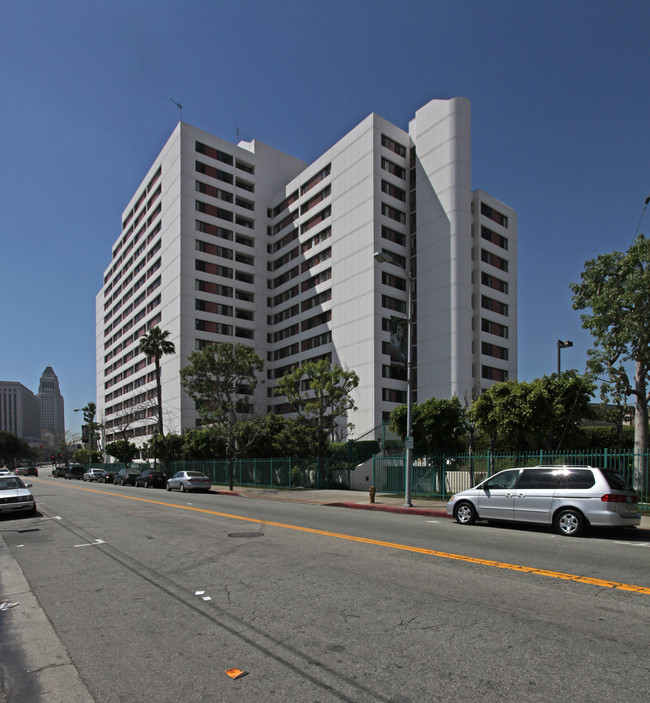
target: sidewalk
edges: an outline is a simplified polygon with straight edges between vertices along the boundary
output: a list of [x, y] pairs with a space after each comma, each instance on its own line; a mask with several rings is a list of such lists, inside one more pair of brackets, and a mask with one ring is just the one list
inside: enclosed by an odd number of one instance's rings
[[[320, 489], [316, 490], [282, 490], [258, 488], [238, 487], [231, 493], [228, 489], [222, 486], [213, 486], [212, 492], [222, 495], [229, 495], [252, 499], [265, 499], [312, 504], [318, 504], [333, 507], [380, 511], [434, 517], [447, 517], [446, 508], [447, 501], [441, 500], [432, 500], [415, 496], [411, 500], [413, 507], [404, 507], [404, 497], [379, 494], [375, 495], [375, 502], [371, 503], [367, 492], [360, 491]], [[650, 531], [650, 515], [644, 514], [641, 519], [641, 523], [638, 529]]]

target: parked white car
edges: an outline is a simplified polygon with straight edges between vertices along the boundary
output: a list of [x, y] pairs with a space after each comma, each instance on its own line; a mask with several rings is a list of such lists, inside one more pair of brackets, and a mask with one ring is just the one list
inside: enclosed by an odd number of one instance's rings
[[95, 481], [99, 482], [100, 477], [103, 477], [104, 470], [97, 468], [89, 468], [83, 475], [83, 481], [87, 481], [90, 482]]
[[211, 486], [211, 481], [205, 474], [195, 471], [179, 471], [166, 481], [166, 488], [169, 492], [174, 489], [178, 489], [182, 492], [189, 491], [202, 491], [206, 492], [210, 490]]
[[621, 475], [613, 471], [589, 466], [542, 466], [508, 469], [498, 473], [472, 488], [455, 494], [447, 504], [447, 513], [463, 525], [473, 524], [477, 520], [493, 520], [548, 524], [552, 524], [561, 535], [574, 536], [581, 534], [589, 527], [632, 527], [640, 524], [641, 517], [638, 511], [638, 499], [636, 494]]
[[36, 505], [34, 497], [29, 489], [32, 484], [28, 483], [24, 483], [20, 477], [9, 474], [0, 476], [0, 513], [17, 512], [24, 511], [31, 515], [36, 514]]

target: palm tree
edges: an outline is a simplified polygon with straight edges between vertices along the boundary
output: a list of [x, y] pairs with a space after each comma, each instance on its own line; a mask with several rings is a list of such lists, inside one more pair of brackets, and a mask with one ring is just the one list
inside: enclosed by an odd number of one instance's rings
[[158, 434], [164, 437], [163, 426], [162, 393], [160, 365], [161, 356], [175, 353], [175, 345], [166, 338], [171, 334], [167, 331], [163, 331], [157, 326], [152, 328], [144, 335], [140, 338], [139, 345], [139, 350], [148, 357], [153, 357], [155, 361], [156, 383], [158, 414]]

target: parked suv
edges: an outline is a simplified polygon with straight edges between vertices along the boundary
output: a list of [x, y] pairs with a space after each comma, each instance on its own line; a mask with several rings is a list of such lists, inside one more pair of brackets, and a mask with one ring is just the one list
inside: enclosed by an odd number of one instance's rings
[[64, 476], [67, 479], [73, 479], [82, 480], [85, 472], [84, 466], [80, 464], [70, 464], [69, 468]]
[[542, 466], [507, 469], [496, 474], [473, 488], [455, 494], [447, 504], [447, 514], [454, 517], [460, 524], [472, 524], [477, 520], [498, 520], [546, 524], [552, 524], [557, 532], [566, 536], [576, 536], [583, 533], [587, 527], [630, 527], [640, 525], [637, 496], [621, 475], [613, 471], [589, 466], [564, 466]]

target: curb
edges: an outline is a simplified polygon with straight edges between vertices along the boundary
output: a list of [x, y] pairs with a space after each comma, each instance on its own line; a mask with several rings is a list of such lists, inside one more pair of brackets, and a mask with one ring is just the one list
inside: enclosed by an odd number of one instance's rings
[[439, 517], [448, 517], [446, 510], [440, 510], [425, 508], [397, 506], [392, 506], [372, 504], [365, 504], [342, 502], [335, 502], [331, 503], [325, 503], [326, 506], [333, 507], [339, 507], [366, 510], [373, 510], [413, 515]]

